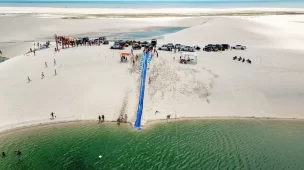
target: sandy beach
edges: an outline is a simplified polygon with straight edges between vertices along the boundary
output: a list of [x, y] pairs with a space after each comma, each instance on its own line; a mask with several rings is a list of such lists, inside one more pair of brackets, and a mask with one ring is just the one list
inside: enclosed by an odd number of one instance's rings
[[[105, 115], [106, 121], [115, 121], [120, 114], [127, 113], [129, 122], [134, 122], [137, 110], [140, 81], [139, 66], [139, 60], [133, 67], [131, 62], [120, 63], [120, 52], [131, 52], [131, 46], [121, 50], [111, 50], [112, 41], [109, 45], [71, 47], [55, 53], [54, 34], [79, 37], [84, 36], [97, 37], [158, 27], [188, 27], [183, 30], [175, 33], [166, 35], [158, 41], [157, 47], [167, 43], [182, 44], [203, 47], [207, 44], [216, 44], [245, 45], [247, 50], [231, 50], [220, 52], [211, 52], [197, 51], [197, 64], [179, 64], [179, 58], [181, 54], [167, 51], [158, 51], [159, 57], [153, 56], [147, 76], [151, 78], [151, 83], [146, 83], [143, 117], [142, 123], [152, 120], [164, 119], [170, 113], [172, 118], [193, 117], [245, 117], [294, 118], [300, 119], [304, 118], [304, 78], [304, 51], [302, 45], [304, 41], [304, 15], [269, 15], [231, 16], [203, 16], [155, 18], [120, 18], [66, 19], [52, 17], [46, 18], [27, 16], [13, 16], [5, 15], [0, 17], [0, 49], [5, 57], [12, 58], [0, 64], [0, 131], [26, 125], [55, 122], [82, 120], [97, 120], [98, 115]], [[0, 6], [0, 13], [12, 14], [17, 13], [59, 13], [56, 9], [10, 8]], [[28, 54], [29, 48], [33, 48], [33, 42], [43, 42], [51, 40], [51, 48]], [[241, 57], [252, 60], [252, 64], [231, 60], [235, 56]], [[71, 13], [88, 14], [85, 9], [66, 11], [67, 16]], [[57, 116], [53, 121], [49, 118], [52, 111]], [[143, 50], [134, 50], [134, 54], [141, 54]], [[29, 75], [31, 82], [26, 82]], [[46, 77], [41, 78], [42, 71]], [[49, 67], [44, 67], [46, 61]], [[53, 75], [56, 68], [57, 75]], [[295, 11], [304, 11], [300, 9]]]

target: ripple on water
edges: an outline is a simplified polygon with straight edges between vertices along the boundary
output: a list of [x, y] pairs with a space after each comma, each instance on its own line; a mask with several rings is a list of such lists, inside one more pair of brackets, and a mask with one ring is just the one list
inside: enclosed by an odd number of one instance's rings
[[[290, 121], [274, 120], [196, 120], [194, 121], [183, 121], [156, 125], [151, 129], [138, 132], [123, 125], [119, 127], [114, 124], [77, 123], [66, 125], [55, 125], [32, 128], [0, 136], [0, 149], [7, 153], [6, 157], [0, 159], [0, 169], [117, 169], [205, 169], [304, 169], [303, 157], [304, 147], [303, 143], [304, 139], [304, 127], [303, 121], [289, 120]], [[18, 156], [13, 152], [18, 149], [22, 150], [23, 161], [18, 161]], [[97, 158], [101, 153], [102, 159]]]

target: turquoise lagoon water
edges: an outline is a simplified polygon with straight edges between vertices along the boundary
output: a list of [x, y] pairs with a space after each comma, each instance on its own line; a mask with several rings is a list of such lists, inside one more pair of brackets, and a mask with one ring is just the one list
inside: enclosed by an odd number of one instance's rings
[[168, 27], [166, 28], [156, 28], [148, 31], [136, 32], [129, 32], [121, 34], [117, 36], [111, 37], [108, 38], [112, 39], [110, 38], [119, 39], [131, 39], [148, 38], [157, 37], [162, 36], [168, 34], [174, 33], [182, 30], [186, 28], [182, 27]]
[[[82, 122], [53, 125], [17, 130], [0, 135], [0, 151], [6, 151], [6, 156], [0, 159], [0, 170], [25, 170], [29, 169], [38, 170], [44, 169], [65, 170], [92, 170], [96, 169], [123, 170], [129, 169], [134, 170], [192, 170], [227, 169], [236, 170], [240, 169], [265, 170], [304, 170], [304, 121], [296, 120], [269, 120], [249, 119], [247, 120], [191, 120], [168, 123], [161, 123], [147, 129], [139, 131], [125, 124], [120, 126], [109, 123], [102, 124]], [[21, 150], [24, 159], [20, 161], [14, 150]], [[103, 156], [99, 160], [99, 155]]]

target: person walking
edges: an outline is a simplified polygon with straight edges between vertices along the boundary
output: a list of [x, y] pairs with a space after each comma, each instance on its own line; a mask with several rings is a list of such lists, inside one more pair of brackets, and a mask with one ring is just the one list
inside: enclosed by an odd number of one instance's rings
[[35, 55], [36, 49], [34, 49], [34, 52], [33, 50], [34, 53], [34, 57]]
[[102, 115], [102, 121], [104, 122], [105, 117], [106, 116]]
[[54, 119], [54, 112], [51, 112], [52, 119]]
[[6, 156], [5, 152], [2, 152], [2, 156], [5, 157]]
[[156, 51], [157, 57], [158, 59], [158, 51]]
[[2, 51], [0, 49], [0, 54], [2, 58]]
[[46, 61], [45, 64], [46, 69], [48, 66]]
[[42, 72], [41, 76], [43, 77], [41, 79], [45, 78], [44, 77], [44, 73]]
[[133, 66], [135, 66], [135, 62], [133, 58]]
[[99, 114], [98, 118], [99, 120], [99, 124], [101, 121], [101, 116]]
[[55, 77], [57, 74], [57, 72], [55, 68]]
[[56, 64], [56, 59], [54, 59], [54, 67]]
[[31, 80], [28, 75], [28, 82], [31, 82]]

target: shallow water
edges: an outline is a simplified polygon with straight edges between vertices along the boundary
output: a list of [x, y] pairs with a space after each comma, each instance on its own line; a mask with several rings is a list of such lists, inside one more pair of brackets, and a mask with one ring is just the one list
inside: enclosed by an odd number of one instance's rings
[[[0, 159], [0, 169], [81, 169], [83, 170], [90, 169], [187, 169], [273, 169], [277, 170], [284, 169], [288, 169], [297, 170], [304, 169], [304, 121], [290, 120], [191, 120], [168, 123], [161, 123], [156, 125], [151, 128], [140, 131], [134, 129], [126, 125], [87, 123], [72, 123], [31, 128], [21, 131], [19, 130], [0, 135], [0, 151], [6, 151], [6, 157]], [[19, 161], [18, 156], [13, 153], [17, 148], [21, 150], [24, 161]], [[99, 154], [103, 156], [101, 159], [98, 158]]]
[[182, 30], [186, 28], [184, 27], [168, 27], [164, 28], [156, 28], [152, 30], [139, 32], [130, 32], [124, 33], [114, 37], [110, 37], [108, 38], [123, 39], [132, 39], [145, 38], [149, 38], [163, 36], [167, 34], [169, 34], [177, 32]]

